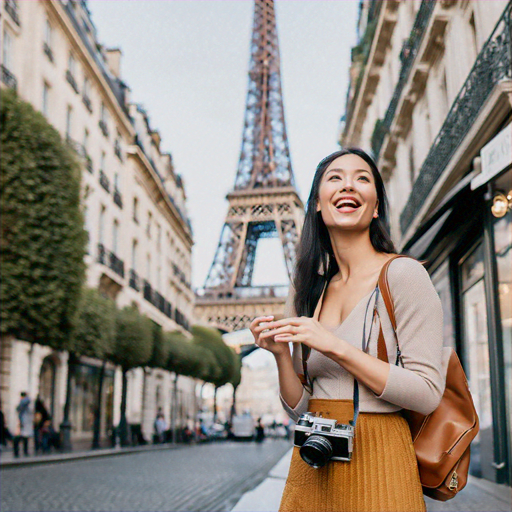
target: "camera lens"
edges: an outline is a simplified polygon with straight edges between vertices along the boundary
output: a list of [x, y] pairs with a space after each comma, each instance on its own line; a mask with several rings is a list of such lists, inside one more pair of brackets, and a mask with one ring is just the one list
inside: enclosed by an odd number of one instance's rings
[[314, 468], [319, 468], [325, 465], [330, 459], [332, 455], [333, 449], [331, 442], [323, 436], [313, 435], [306, 440], [300, 449], [300, 455], [305, 462]]

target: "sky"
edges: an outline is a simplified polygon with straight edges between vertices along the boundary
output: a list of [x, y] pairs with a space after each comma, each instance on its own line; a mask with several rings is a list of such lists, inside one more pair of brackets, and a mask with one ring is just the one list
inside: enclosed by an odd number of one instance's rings
[[[151, 128], [159, 131], [162, 138], [161, 149], [172, 154], [176, 172], [183, 177], [187, 198], [187, 206], [194, 233], [192, 283], [195, 288], [202, 287], [213, 259], [227, 211], [226, 194], [233, 188], [240, 151], [248, 76], [250, 39], [252, 28], [253, 0], [89, 0], [88, 4], [101, 44], [122, 49], [121, 75], [131, 90], [130, 100], [143, 105], [149, 115]], [[316, 166], [323, 157], [336, 150], [340, 117], [344, 115], [351, 47], [356, 44], [356, 25], [359, 0], [276, 0], [276, 12], [281, 61], [281, 72], [285, 117], [293, 168], [299, 194], [305, 203]], [[284, 260], [277, 238], [258, 242], [253, 285], [286, 283]]]

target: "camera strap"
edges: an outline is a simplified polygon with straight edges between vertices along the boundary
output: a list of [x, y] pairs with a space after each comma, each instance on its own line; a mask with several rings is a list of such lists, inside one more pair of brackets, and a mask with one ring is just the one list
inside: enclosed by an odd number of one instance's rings
[[[367, 353], [368, 351], [376, 311], [379, 292], [378, 285], [371, 294], [367, 304], [364, 317], [362, 337], [362, 348], [363, 352]], [[354, 410], [354, 414], [353, 418], [350, 423], [355, 429], [357, 420], [359, 413], [359, 388], [358, 381], [354, 378], [353, 402]], [[371, 302], [375, 294], [374, 313], [371, 323], [369, 333], [367, 338], [366, 336], [366, 327], [368, 310]]]

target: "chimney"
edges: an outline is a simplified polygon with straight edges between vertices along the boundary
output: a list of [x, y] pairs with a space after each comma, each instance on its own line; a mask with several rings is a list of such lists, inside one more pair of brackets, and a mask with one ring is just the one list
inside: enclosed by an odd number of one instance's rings
[[110, 48], [106, 50], [106, 60], [109, 68], [111, 72], [116, 78], [121, 79], [121, 59], [122, 53], [119, 48]]

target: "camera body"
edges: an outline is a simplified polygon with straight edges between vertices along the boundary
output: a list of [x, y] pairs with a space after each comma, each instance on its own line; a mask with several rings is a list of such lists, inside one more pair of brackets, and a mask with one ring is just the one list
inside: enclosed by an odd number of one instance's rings
[[338, 424], [336, 420], [316, 416], [312, 413], [308, 412], [300, 416], [295, 428], [294, 445], [300, 448], [300, 454], [304, 461], [316, 469], [326, 464], [329, 460], [340, 461], [350, 461], [352, 456], [354, 433], [354, 426], [346, 424]]

